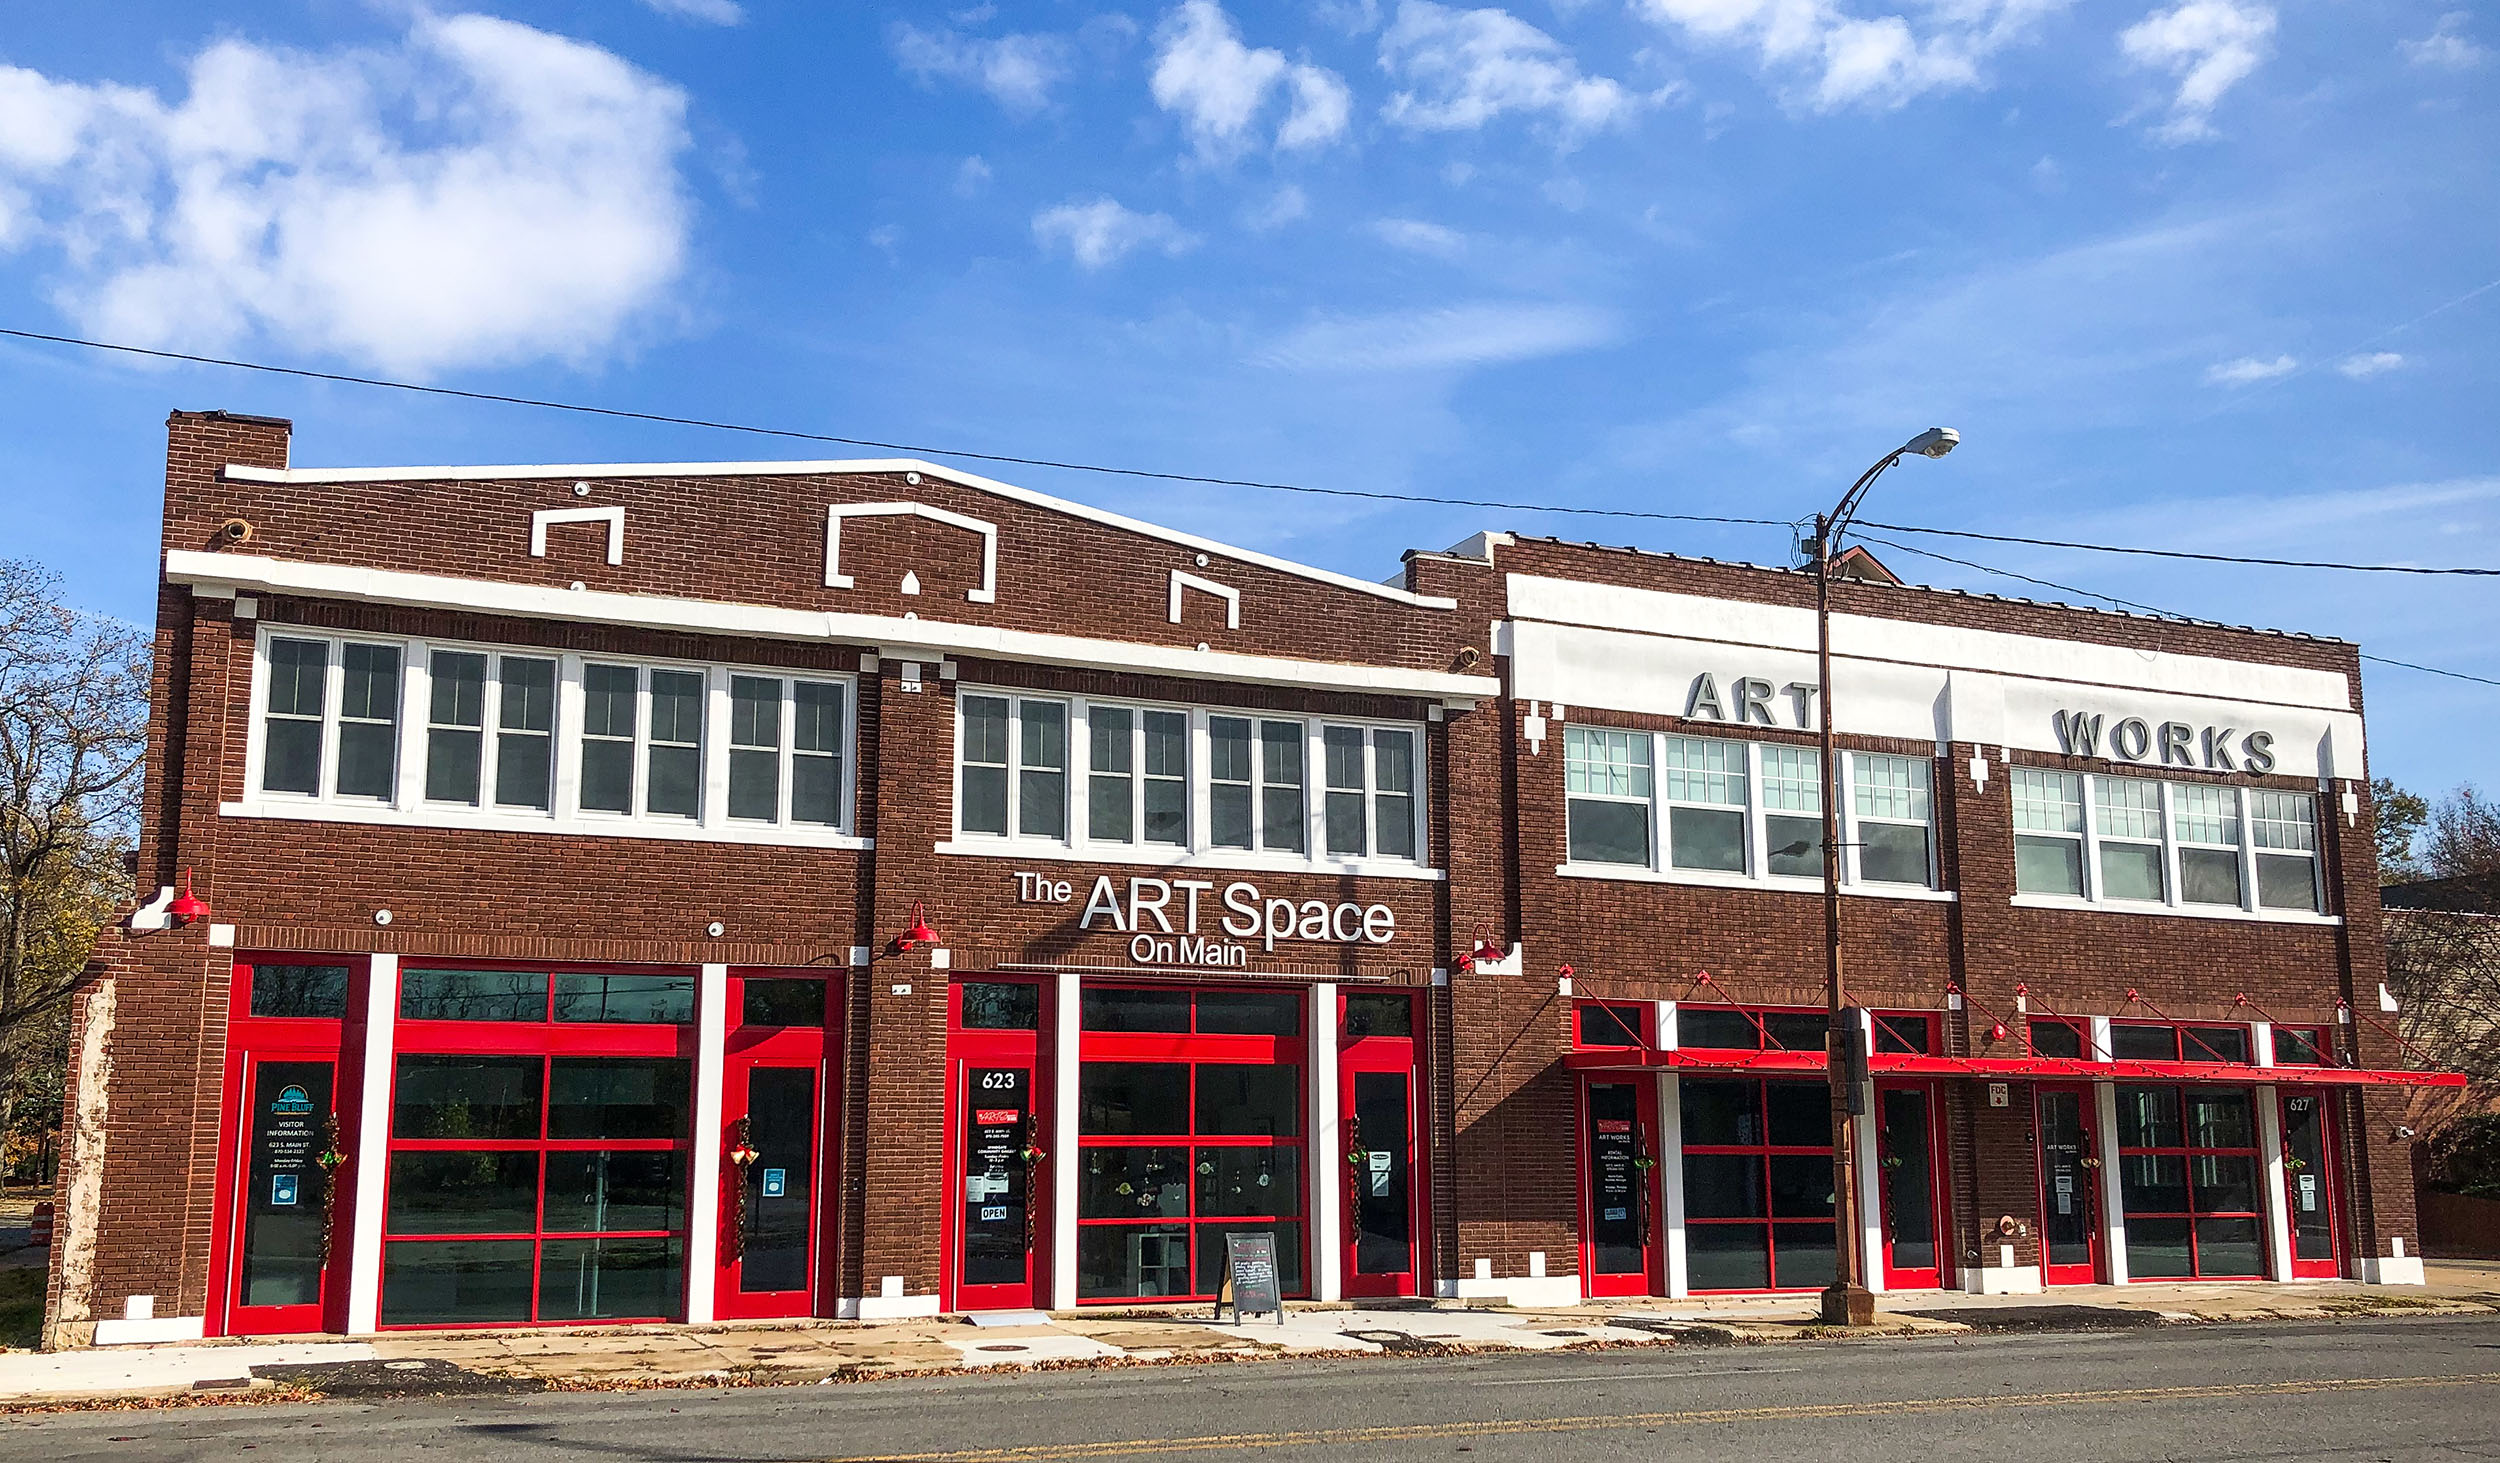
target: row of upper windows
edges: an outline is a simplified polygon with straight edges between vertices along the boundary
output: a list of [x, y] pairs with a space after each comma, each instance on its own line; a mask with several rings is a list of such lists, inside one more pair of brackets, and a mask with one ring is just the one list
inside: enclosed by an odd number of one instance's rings
[[1425, 809], [1421, 778], [1422, 730], [1419, 726], [1344, 722], [964, 690], [959, 698], [956, 827], [961, 838], [1091, 850], [1133, 849], [1161, 857], [1225, 853], [1296, 861], [1421, 863]]
[[[2019, 768], [2011, 769], [2018, 893], [2108, 905], [2211, 912], [2319, 912], [2324, 906], [2314, 793]], [[1610, 867], [1773, 884], [1822, 879], [1823, 791], [1819, 752], [1811, 747], [1574, 725], [1564, 729], [1569, 871], [1594, 872]], [[1845, 751], [1841, 754], [1841, 878], [1853, 885], [1935, 888], [1939, 882], [1929, 759]]]

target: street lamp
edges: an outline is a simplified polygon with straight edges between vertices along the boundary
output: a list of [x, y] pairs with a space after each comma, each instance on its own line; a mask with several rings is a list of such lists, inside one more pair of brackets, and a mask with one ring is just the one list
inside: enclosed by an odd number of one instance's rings
[[1829, 603], [1835, 540], [1846, 531], [1873, 480], [1909, 454], [1941, 459], [1960, 442], [1956, 430], [1933, 426], [1884, 457], [1862, 474], [1831, 513], [1816, 517], [1813, 551], [1815, 573], [1822, 802], [1827, 1016], [1827, 1075], [1830, 1097], [1838, 1258], [1838, 1274], [1822, 1296], [1822, 1320], [1829, 1325], [1864, 1326], [1873, 1322], [1873, 1295], [1866, 1282], [1868, 1262], [1858, 1210], [1852, 1117], [1862, 1109], [1862, 1045], [1845, 994], [1839, 898], [1839, 799], [1845, 791], [1838, 782], [1833, 718]]

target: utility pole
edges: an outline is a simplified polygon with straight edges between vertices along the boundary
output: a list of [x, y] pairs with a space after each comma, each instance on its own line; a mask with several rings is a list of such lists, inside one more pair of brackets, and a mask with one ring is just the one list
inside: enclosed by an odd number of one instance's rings
[[1828, 1325], [1865, 1326], [1873, 1322], [1873, 1294], [1867, 1283], [1869, 1259], [1864, 1242], [1856, 1182], [1854, 1117], [1863, 1110], [1864, 1040], [1856, 1011], [1847, 1003], [1840, 909], [1839, 799], [1847, 793], [1837, 777], [1832, 681], [1830, 596], [1836, 540], [1846, 530], [1872, 481], [1907, 454], [1942, 458], [1960, 441], [1954, 429], [1930, 428], [1865, 471], [1830, 514], [1816, 517], [1814, 544], [1819, 701], [1819, 776], [1823, 849], [1827, 1024], [1827, 1076], [1830, 1098], [1837, 1261], [1835, 1280], [1821, 1295], [1821, 1319]]

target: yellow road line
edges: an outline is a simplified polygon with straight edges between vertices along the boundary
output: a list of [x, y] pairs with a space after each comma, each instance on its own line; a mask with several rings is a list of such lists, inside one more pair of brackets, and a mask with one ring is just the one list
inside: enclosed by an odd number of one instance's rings
[[1508, 1435], [1640, 1429], [1720, 1423], [1866, 1418], [1961, 1410], [2086, 1406], [2114, 1403], [2229, 1399], [2357, 1391], [2500, 1384], [2500, 1372], [2451, 1376], [2381, 1377], [1934, 1398], [1504, 1420], [1468, 1421], [1065, 1443], [948, 1451], [846, 1455], [819, 1463], [1016, 1463], [1210, 1451], [1230, 1451]]

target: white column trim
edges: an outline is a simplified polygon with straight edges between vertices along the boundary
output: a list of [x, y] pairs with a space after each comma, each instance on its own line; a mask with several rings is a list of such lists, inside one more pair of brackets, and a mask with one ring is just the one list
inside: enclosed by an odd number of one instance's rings
[[399, 958], [395, 953], [370, 956], [361, 1074], [361, 1091], [355, 1155], [356, 1184], [351, 1228], [347, 1333], [369, 1335], [378, 1331], [385, 1192], [387, 1176], [395, 1021], [399, 984]]
[[1077, 1302], [1077, 1226], [1081, 1004], [1081, 977], [1075, 970], [1057, 972], [1053, 1040], [1050, 1057], [1053, 1072], [1051, 1276], [1051, 1309], [1072, 1310]]
[[[1686, 1198], [1682, 1168], [1681, 1099], [1679, 1076], [1669, 1070], [1656, 1075], [1659, 1138], [1657, 1158], [1660, 1183], [1662, 1236], [1665, 1252], [1666, 1292], [1669, 1298], [1686, 1299], [1690, 1295], [1686, 1223]], [[1671, 1019], [1672, 1003], [1662, 1002], [1667, 1014]]]
[[2271, 1067], [2275, 1065], [2272, 1035], [2274, 1024], [2270, 1021], [2257, 1021], [2249, 1024], [2252, 1037], [2254, 1064], [2260, 1067]]
[[[1886, 1292], [1878, 1130], [1877, 1094], [1871, 1077], [1861, 1085], [1863, 1111], [1852, 1118], [1854, 1146], [1853, 1157], [1854, 1179], [1858, 1187], [1861, 1240], [1868, 1289], [1878, 1295]], [[1853, 1037], [1869, 1055], [1872, 1050], [1871, 1012], [1860, 1011]]]
[[2090, 1049], [2089, 1059], [2098, 1063], [2107, 1063], [2113, 1060], [2112, 1020], [2105, 1016], [2093, 1016], [2088, 1018], [2089, 1025], [2088, 1038]]
[[1654, 1003], [1656, 1012], [1655, 1021], [1656, 1043], [1659, 1050], [1666, 1051], [1678, 1049], [1680, 1045], [1680, 1031], [1677, 1002], [1672, 1000], [1662, 1000]]
[[694, 1101], [691, 1199], [688, 1214], [687, 1322], [706, 1323], [715, 1319], [719, 1246], [720, 1168], [724, 1116], [727, 965], [707, 964], [700, 966], [696, 996], [697, 1043], [694, 1058]]
[[1310, 1091], [1312, 1216], [1314, 1300], [1328, 1302], [1343, 1298], [1346, 1175], [1343, 1155], [1346, 1151], [1340, 1107], [1337, 985], [1331, 981], [1311, 985], [1307, 1018], [1310, 1031], [1308, 1073]]
[[2277, 1282], [2291, 1281], [2293, 1259], [2287, 1177], [2277, 1085], [2267, 1084], [2255, 1088], [2261, 1162], [2262, 1208], [2266, 1218], [2269, 1278]]
[[[2094, 1085], [2096, 1119], [2095, 1144], [2101, 1163], [2101, 1238], [2109, 1283], [2122, 1285], [2128, 1283], [2125, 1224], [2117, 1131], [2117, 1108], [2114, 1083], [2097, 1081]], [[2093, 1017], [2095, 1044], [2106, 1050], [2108, 1020]]]

